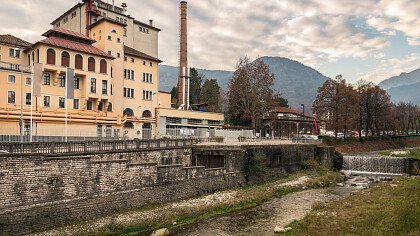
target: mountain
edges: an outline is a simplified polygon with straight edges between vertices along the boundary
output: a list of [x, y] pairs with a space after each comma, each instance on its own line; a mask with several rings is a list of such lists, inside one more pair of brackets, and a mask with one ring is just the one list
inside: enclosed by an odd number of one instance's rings
[[[177, 84], [178, 72], [178, 67], [169, 66], [165, 65], [160, 65], [159, 68], [159, 90], [168, 92]], [[232, 71], [214, 70], [201, 69], [197, 69], [199, 74], [203, 74], [206, 78], [211, 79], [217, 79], [218, 83], [222, 88], [226, 88], [230, 79], [232, 78], [233, 73]]]
[[[301, 104], [305, 104], [306, 111], [310, 110], [317, 94], [317, 90], [328, 78], [317, 71], [296, 61], [281, 57], [262, 57], [261, 59], [269, 66], [271, 71], [275, 76], [274, 89], [281, 94], [284, 98], [288, 99], [290, 106], [297, 109], [301, 109]], [[176, 85], [178, 71], [177, 67], [162, 65], [159, 68], [159, 89], [165, 91], [170, 91], [172, 87]], [[220, 86], [225, 89], [234, 72], [232, 71], [212, 70], [198, 69], [198, 72], [204, 74], [208, 78], [217, 79]]]
[[410, 102], [417, 105], [420, 105], [420, 68], [408, 73], [402, 73], [398, 76], [394, 76], [390, 78], [379, 83], [379, 86], [386, 90], [391, 97], [392, 102], [396, 103], [401, 102]]
[[418, 69], [413, 71], [409, 73], [405, 73], [405, 72], [402, 73], [398, 76], [394, 76], [379, 83], [380, 87], [386, 90], [397, 87], [405, 85], [415, 84], [420, 82], [420, 68]]

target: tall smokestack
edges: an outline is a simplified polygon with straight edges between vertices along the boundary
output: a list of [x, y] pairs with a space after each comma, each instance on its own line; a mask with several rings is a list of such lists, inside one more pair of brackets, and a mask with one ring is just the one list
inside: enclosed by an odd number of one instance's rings
[[179, 67], [178, 90], [178, 104], [180, 107], [183, 103], [183, 109], [189, 109], [189, 76], [188, 59], [187, 44], [188, 46], [187, 39], [187, 1], [181, 1], [180, 4], [180, 56]]

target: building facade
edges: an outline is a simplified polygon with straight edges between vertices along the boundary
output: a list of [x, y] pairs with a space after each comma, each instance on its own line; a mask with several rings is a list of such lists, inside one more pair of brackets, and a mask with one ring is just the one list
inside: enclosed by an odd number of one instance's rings
[[[224, 118], [221, 114], [172, 109], [170, 94], [158, 91], [159, 65], [162, 61], [158, 59], [158, 28], [137, 21], [132, 17], [124, 14], [124, 9], [106, 5], [106, 14], [98, 14], [88, 26], [89, 36], [83, 33], [83, 15], [86, 3], [79, 3], [53, 22], [54, 27], [43, 34], [46, 38], [33, 44], [10, 35], [0, 35], [0, 84], [3, 88], [0, 94], [5, 99], [0, 99], [0, 135], [21, 135], [28, 136], [31, 130], [33, 136], [53, 137], [66, 135], [70, 137], [131, 138], [146, 139], [164, 137], [196, 136], [208, 137], [213, 130], [222, 128]], [[34, 76], [32, 66], [35, 62], [41, 64], [42, 70], [41, 96], [32, 96], [31, 89]], [[74, 99], [66, 99], [66, 68], [73, 68], [75, 72], [74, 87]], [[103, 11], [104, 4], [96, 0], [97, 11]], [[140, 34], [133, 27], [143, 27]], [[181, 119], [181, 123], [171, 123], [175, 119]]]

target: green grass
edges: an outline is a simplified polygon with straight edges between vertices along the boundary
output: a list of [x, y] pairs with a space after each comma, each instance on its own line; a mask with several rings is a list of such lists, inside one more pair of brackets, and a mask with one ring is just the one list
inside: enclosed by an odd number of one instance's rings
[[389, 156], [397, 157], [412, 158], [420, 159], [420, 149], [405, 149], [402, 151], [406, 151], [409, 153], [405, 154], [392, 154], [392, 151], [384, 151], [380, 152], [380, 155]]
[[342, 200], [324, 205], [318, 204], [303, 220], [294, 222], [289, 225], [293, 229], [285, 235], [309, 235], [313, 236], [320, 235], [406, 235], [420, 235], [420, 178], [416, 177], [405, 177], [400, 179], [398, 183], [388, 184], [382, 184], [377, 187], [373, 187], [366, 192], [360, 192], [355, 195], [350, 196]]

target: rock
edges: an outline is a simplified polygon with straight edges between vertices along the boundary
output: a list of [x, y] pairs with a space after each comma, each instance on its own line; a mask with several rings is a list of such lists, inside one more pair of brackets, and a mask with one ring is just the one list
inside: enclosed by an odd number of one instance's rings
[[285, 228], [286, 232], [288, 232], [292, 230], [292, 227], [287, 227]]
[[278, 227], [280, 226], [276, 227], [275, 226], [274, 233], [281, 233], [279, 234], [283, 233], [286, 233], [286, 229], [285, 229], [282, 227]]
[[350, 183], [350, 186], [357, 186], [357, 184], [355, 183]]
[[342, 187], [344, 187], [344, 184], [342, 183], [337, 183], [337, 186]]
[[150, 236], [166, 236], [170, 235], [170, 233], [168, 229], [167, 228], [163, 228], [158, 230], [157, 230], [153, 232]]

